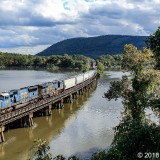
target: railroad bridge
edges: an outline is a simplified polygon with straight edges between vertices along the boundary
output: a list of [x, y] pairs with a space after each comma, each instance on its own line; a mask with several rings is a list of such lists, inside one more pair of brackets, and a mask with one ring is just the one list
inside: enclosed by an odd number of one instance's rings
[[5, 114], [0, 115], [0, 143], [4, 142], [5, 140], [4, 136], [4, 132], [7, 128], [7, 126], [12, 125], [17, 125], [20, 127], [29, 127], [33, 126], [34, 122], [33, 123], [33, 118], [37, 116], [50, 116], [52, 113], [52, 109], [62, 109], [65, 102], [70, 103], [72, 103], [73, 99], [75, 99], [84, 92], [89, 89], [93, 86], [94, 82], [96, 82], [97, 75], [95, 73], [94, 76], [79, 84], [73, 87], [63, 91], [64, 92], [57, 94], [59, 95], [46, 96], [46, 98], [24, 105], [21, 107], [15, 110], [8, 113], [3, 113]]

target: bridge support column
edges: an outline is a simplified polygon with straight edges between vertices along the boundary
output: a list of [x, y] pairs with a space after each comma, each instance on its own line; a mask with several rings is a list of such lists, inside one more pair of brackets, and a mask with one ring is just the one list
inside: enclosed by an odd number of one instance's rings
[[73, 95], [73, 99], [77, 99], [78, 97], [78, 92], [75, 92]]
[[32, 120], [33, 116], [33, 113], [28, 113], [30, 114], [25, 117], [24, 118], [24, 126], [29, 126], [29, 127], [33, 126], [34, 122], [33, 124], [33, 118]]
[[73, 98], [72, 94], [70, 94], [67, 100], [68, 103], [73, 103]]
[[52, 110], [52, 105], [51, 104], [45, 108], [45, 116], [49, 116], [52, 115], [52, 111], [51, 108]]
[[5, 127], [4, 126], [0, 126], [0, 143], [1, 143], [5, 142], [4, 133], [3, 133], [5, 129]]
[[83, 95], [83, 90], [81, 88], [79, 91], [79, 95]]
[[62, 98], [60, 101], [60, 104], [61, 110], [64, 106], [64, 100]]
[[64, 100], [62, 98], [61, 100], [55, 103], [54, 106], [55, 109], [62, 109], [64, 106]]

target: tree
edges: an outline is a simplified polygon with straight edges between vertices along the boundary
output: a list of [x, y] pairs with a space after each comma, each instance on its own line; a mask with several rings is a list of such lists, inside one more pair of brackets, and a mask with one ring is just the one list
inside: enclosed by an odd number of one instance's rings
[[158, 27], [158, 28], [154, 34], [150, 35], [148, 39], [146, 41], [147, 46], [153, 51], [157, 64], [156, 66], [159, 70], [160, 68], [160, 27]]
[[105, 69], [103, 64], [100, 62], [98, 62], [97, 65], [97, 73], [98, 73], [100, 77], [104, 75], [104, 69]]
[[50, 148], [47, 144], [47, 141], [42, 139], [36, 139], [34, 142], [34, 144], [32, 148], [33, 151], [34, 149], [34, 153], [35, 151], [34, 157], [30, 158], [32, 159], [37, 160], [52, 160], [52, 155], [49, 153], [47, 152], [51, 149]]
[[[125, 45], [122, 64], [122, 68], [131, 72], [131, 76], [130, 80], [127, 76], [123, 76], [120, 81], [111, 82], [110, 89], [105, 93], [105, 97], [110, 100], [120, 98], [122, 99], [122, 103], [124, 107], [124, 111], [122, 114], [122, 119], [119, 125], [115, 129], [115, 136], [110, 150], [106, 154], [106, 160], [135, 160], [140, 158], [137, 156], [140, 151], [144, 154], [148, 152], [155, 153], [160, 150], [160, 143], [156, 140], [160, 138], [160, 127], [152, 122], [147, 120], [145, 114], [145, 109], [150, 107], [153, 111], [155, 107], [154, 103], [151, 103], [153, 100], [160, 99], [159, 95], [159, 89], [160, 84], [159, 79], [159, 71], [155, 70], [153, 65], [151, 65], [154, 61], [152, 52], [148, 49], [144, 48], [141, 52], [135, 46], [131, 45]], [[152, 157], [153, 159], [158, 157]]]

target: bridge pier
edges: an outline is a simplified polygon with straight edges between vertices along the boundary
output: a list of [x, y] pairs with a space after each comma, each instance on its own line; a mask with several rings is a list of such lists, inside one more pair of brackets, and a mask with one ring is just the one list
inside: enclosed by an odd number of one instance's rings
[[83, 95], [83, 90], [81, 88], [79, 91], [79, 95]]
[[73, 98], [72, 94], [70, 94], [67, 99], [68, 104], [69, 103], [73, 103]]
[[5, 127], [4, 126], [0, 126], [0, 143], [1, 143], [5, 142], [4, 133], [3, 133], [5, 129]]
[[29, 127], [33, 126], [34, 122], [33, 124], [33, 113], [29, 113], [28, 115], [24, 117], [24, 123], [21, 125], [25, 126], [29, 126]]
[[78, 92], [74, 92], [76, 93], [73, 93], [73, 99], [77, 99], [78, 97]]
[[64, 106], [64, 100], [62, 98], [61, 100], [55, 103], [54, 102], [54, 107], [52, 108], [57, 109], [62, 109]]
[[44, 112], [45, 116], [49, 116], [52, 115], [52, 105], [50, 103], [50, 105], [45, 108], [44, 107]]

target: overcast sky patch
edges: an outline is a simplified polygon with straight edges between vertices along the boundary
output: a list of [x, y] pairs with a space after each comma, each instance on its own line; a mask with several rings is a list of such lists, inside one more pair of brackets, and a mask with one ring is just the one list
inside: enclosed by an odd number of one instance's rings
[[160, 0], [154, 0], [151, 1], [147, 0], [38, 0], [40, 1], [34, 0], [0, 0], [0, 48], [9, 48], [23, 46], [52, 45], [52, 44], [65, 39], [76, 37], [88, 37], [93, 36], [113, 34], [130, 35], [139, 35], [143, 36], [152, 34], [157, 28], [160, 24], [159, 18], [160, 14], [159, 7], [160, 9]]

